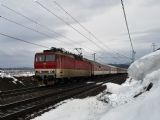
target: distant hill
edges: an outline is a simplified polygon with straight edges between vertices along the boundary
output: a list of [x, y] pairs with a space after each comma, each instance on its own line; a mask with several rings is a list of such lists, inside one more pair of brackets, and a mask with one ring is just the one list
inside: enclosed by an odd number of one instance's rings
[[28, 67], [21, 67], [19, 68], [0, 68], [0, 69], [7, 70], [34, 70], [34, 68]]
[[160, 48], [156, 49], [159, 50], [160, 50]]
[[129, 69], [127, 68], [131, 65], [127, 64], [109, 64], [111, 65], [119, 67]]

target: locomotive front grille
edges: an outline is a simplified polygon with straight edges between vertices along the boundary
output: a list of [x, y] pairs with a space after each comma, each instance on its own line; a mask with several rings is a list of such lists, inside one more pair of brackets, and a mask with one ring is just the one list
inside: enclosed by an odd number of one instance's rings
[[55, 69], [48, 69], [50, 70], [42, 69], [37, 69], [36, 71], [35, 69], [35, 74], [38, 75], [54, 75], [55, 73]]
[[50, 71], [41, 71], [41, 73], [50, 73]]

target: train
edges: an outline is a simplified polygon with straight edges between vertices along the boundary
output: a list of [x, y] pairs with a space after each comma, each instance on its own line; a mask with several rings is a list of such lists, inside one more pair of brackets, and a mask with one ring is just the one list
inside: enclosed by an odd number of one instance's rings
[[65, 81], [75, 78], [74, 79], [78, 78], [89, 77], [100, 76], [104, 75], [113, 74], [126, 73], [127, 71], [126, 69], [110, 65], [104, 65], [94, 61], [83, 58], [83, 56], [82, 55], [78, 55], [62, 50], [64, 49], [56, 48], [51, 48], [51, 49], [40, 52], [35, 54], [34, 64], [35, 74], [36, 80], [38, 80], [39, 84], [44, 85], [53, 85], [58, 82], [62, 80], [66, 80]]

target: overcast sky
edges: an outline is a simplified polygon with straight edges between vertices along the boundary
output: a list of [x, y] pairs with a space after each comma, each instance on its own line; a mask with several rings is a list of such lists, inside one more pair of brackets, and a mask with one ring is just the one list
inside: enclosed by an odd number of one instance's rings
[[[96, 52], [96, 60], [103, 63], [127, 63], [131, 61], [115, 53], [116, 52], [126, 56], [131, 57], [131, 48], [125, 24], [122, 8], [119, 0], [57, 0], [56, 2], [62, 6], [66, 10], [77, 20], [91, 32], [96, 36], [98, 40], [94, 39], [94, 37], [88, 33], [58, 7], [54, 2], [54, 0], [38, 0], [40, 3], [60, 17], [85, 36], [81, 35], [63, 22], [47, 11], [39, 5], [33, 0], [0, 0], [0, 17], [0, 33], [5, 34], [31, 42], [45, 46], [50, 47], [54, 47], [63, 48], [67, 50], [73, 52], [77, 53], [73, 48], [83, 48], [83, 52], [84, 56], [90, 59], [93, 59], [93, 53]], [[160, 47], [160, 4], [160, 0], [124, 0], [125, 7], [130, 30], [134, 48], [136, 52], [136, 59], [152, 51], [152, 43], [156, 44], [156, 48]], [[40, 47], [22, 42], [0, 35], [0, 67], [33, 67], [34, 55], [36, 52], [40, 52], [47, 48]], [[7, 7], [31, 19], [31, 21], [21, 16], [6, 8]], [[29, 28], [25, 28], [12, 22], [8, 21], [4, 18], [14, 21]], [[32, 21], [35, 21], [39, 24], [36, 24]], [[54, 31], [58, 33], [59, 34], [55, 34]]]

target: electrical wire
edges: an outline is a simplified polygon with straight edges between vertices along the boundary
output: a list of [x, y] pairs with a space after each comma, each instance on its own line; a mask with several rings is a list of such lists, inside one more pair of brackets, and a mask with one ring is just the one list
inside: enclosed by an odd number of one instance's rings
[[135, 52], [132, 41], [130, 33], [128, 24], [127, 20], [127, 16], [126, 15], [124, 6], [123, 1], [124, 0], [121, 0], [121, 3], [122, 7], [125, 20], [126, 25], [129, 38], [131, 46], [132, 52], [132, 62], [133, 62], [135, 58], [134, 59], [135, 55]]
[[0, 18], [4, 19], [5, 20], [20, 26], [35, 32], [40, 33], [38, 34], [48, 37], [52, 37], [48, 35], [37, 30], [26, 26], [17, 22], [2, 16], [0, 16]]
[[[62, 10], [69, 16], [77, 23], [80, 25], [78, 26], [80, 26], [88, 33], [93, 37], [95, 38], [93, 39], [95, 39], [100, 43], [104, 43], [101, 41], [91, 32], [83, 25], [76, 19], [66, 10], [58, 3], [56, 1], [52, 1]], [[124, 55], [112, 50], [112, 53], [113, 51], [115, 55], [116, 54], [130, 59], [130, 58]], [[111, 50], [107, 45], [103, 44], [100, 45], [103, 45], [106, 49], [106, 47]]]
[[37, 46], [49, 49], [49, 47], [35, 43], [31, 42], [18, 38], [12, 36], [2, 33], [0, 33], [0, 35], [13, 39], [19, 41], [23, 42]]
[[[92, 40], [87, 37], [83, 34], [70, 24], [64, 20], [64, 19], [60, 17], [52, 11], [40, 3], [41, 2], [35, 1], [38, 5], [39, 5], [44, 9], [53, 15], [64, 23], [70, 27], [78, 33], [84, 37], [88, 40], [92, 42], [95, 46], [103, 50], [103, 51], [107, 51], [100, 46], [98, 45], [100, 44], [98, 44]], [[125, 57], [128, 59], [132, 59], [130, 58], [123, 55]], [[112, 54], [109, 55], [114, 56]], [[119, 56], [119, 53], [115, 53], [118, 54]]]
[[97, 46], [97, 47], [102, 49], [97, 43], [87, 37], [74, 27], [62, 18], [60, 17], [52, 11], [40, 3], [41, 2], [35, 1], [37, 4], [50, 13], [60, 20], [64, 23], [70, 27], [74, 30], [85, 38], [90, 41], [96, 46]]
[[[75, 41], [70, 38], [68, 38], [68, 37], [53, 30], [52, 30], [44, 25], [41, 24], [27, 16], [9, 7], [3, 4], [1, 4], [1, 6], [9, 10], [22, 17], [23, 17], [31, 22], [40, 26], [43, 28], [44, 28], [49, 31], [54, 33], [55, 34], [56, 34], [68, 40], [73, 43], [75, 43]], [[62, 41], [68, 44], [72, 44], [65, 41]], [[94, 51], [92, 49], [88, 48], [89, 50]]]
[[[45, 36], [49, 38], [53, 38], [54, 37], [50, 36], [37, 30], [26, 26], [15, 21], [14, 21], [2, 16], [0, 16], [0, 18], [4, 19], [5, 20], [20, 26], [32, 31], [39, 33], [41, 35]], [[54, 38], [55, 39], [59, 42], [60, 42], [59, 39]], [[71, 44], [67, 42], [64, 43], [67, 43], [69, 45]], [[63, 40], [63, 42], [64, 42], [64, 41]]]

